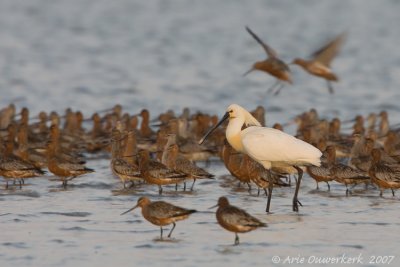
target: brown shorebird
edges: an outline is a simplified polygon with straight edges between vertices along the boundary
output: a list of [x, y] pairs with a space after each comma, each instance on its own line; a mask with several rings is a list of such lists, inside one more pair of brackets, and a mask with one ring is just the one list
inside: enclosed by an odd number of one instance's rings
[[141, 175], [139, 167], [133, 160], [127, 160], [129, 159], [133, 159], [133, 154], [126, 157], [122, 157], [121, 154], [120, 144], [122, 139], [122, 135], [118, 130], [114, 129], [112, 133], [112, 138], [111, 142], [112, 150], [111, 148], [112, 158], [110, 164], [110, 168], [115, 176], [119, 177], [123, 184], [123, 187], [126, 188], [126, 183], [131, 182], [133, 187], [135, 181], [143, 181], [143, 177]]
[[315, 180], [317, 185], [317, 189], [319, 189], [319, 182], [324, 182], [328, 185], [328, 190], [330, 190], [330, 187], [329, 182], [334, 180], [331, 171], [333, 164], [335, 164], [335, 154], [333, 153], [337, 153], [333, 150], [333, 146], [327, 148], [324, 154], [326, 154], [326, 159], [325, 161], [321, 161], [321, 166], [307, 166], [307, 171], [311, 178]]
[[142, 176], [148, 184], [155, 184], [159, 186], [159, 194], [161, 195], [163, 190], [162, 189], [162, 185], [174, 184], [183, 183], [187, 177], [187, 175], [180, 172], [175, 171], [167, 167], [163, 164], [154, 160], [150, 159], [149, 151], [145, 150], [141, 150], [139, 153], [139, 168]]
[[[179, 153], [179, 146], [176, 144], [171, 144], [164, 153], [166, 153], [166, 166], [169, 168], [187, 175], [187, 179], [194, 179], [192, 184], [191, 189], [192, 191], [197, 178], [198, 179], [211, 179], [215, 176], [202, 169], [181, 155]], [[184, 191], [186, 188], [186, 182], [184, 186], [185, 186]]]
[[290, 185], [281, 181], [280, 177], [284, 176], [273, 172], [272, 170], [265, 169], [261, 164], [253, 159], [247, 155], [243, 155], [243, 158], [240, 167], [240, 174], [243, 179], [248, 179], [257, 185], [258, 189], [258, 196], [260, 193], [260, 188], [264, 190], [265, 193], [268, 197], [266, 208], [266, 212], [270, 212], [270, 207], [272, 195], [273, 187], [276, 186], [290, 186]]
[[160, 227], [161, 234], [159, 238], [163, 239], [163, 230], [162, 226], [173, 224], [173, 226], [168, 235], [170, 237], [176, 225], [176, 221], [184, 220], [188, 218], [190, 214], [196, 212], [196, 210], [191, 210], [176, 206], [166, 202], [162, 201], [158, 201], [152, 202], [149, 198], [145, 197], [140, 197], [134, 207], [120, 214], [123, 215], [139, 207], [143, 208], [142, 209], [142, 214], [145, 219], [151, 223]]
[[17, 136], [18, 144], [18, 148], [15, 152], [15, 154], [23, 160], [31, 163], [38, 168], [42, 168], [47, 167], [47, 160], [45, 154], [46, 153], [42, 153], [39, 151], [44, 149], [40, 147], [41, 142], [40, 142], [38, 147], [35, 147], [36, 143], [28, 143], [28, 127], [26, 124], [22, 123], [19, 127]]
[[371, 167], [369, 170], [369, 174], [373, 183], [375, 183], [380, 189], [380, 196], [383, 197], [383, 190], [390, 188], [394, 197], [394, 189], [400, 188], [400, 170], [399, 165], [390, 165], [385, 163], [381, 161], [381, 151], [378, 149], [373, 149], [371, 153], [372, 158], [372, 162]]
[[86, 167], [82, 164], [70, 162], [65, 160], [66, 159], [61, 158], [56, 154], [56, 150], [55, 145], [53, 141], [49, 141], [47, 145], [47, 157], [48, 167], [49, 171], [60, 178], [62, 182], [63, 187], [66, 188], [69, 181], [81, 175], [88, 173], [94, 172], [94, 170]]
[[22, 159], [18, 157], [13, 154], [13, 140], [7, 140], [6, 143], [6, 148], [3, 154], [0, 158], [0, 174], [6, 181], [6, 190], [8, 187], [8, 180], [12, 179], [13, 180], [19, 180], [20, 189], [25, 178], [31, 178], [35, 177], [42, 176], [45, 172], [31, 163]]
[[389, 121], [388, 116], [388, 115], [387, 111], [382, 111], [379, 114], [379, 118], [380, 116], [381, 120], [379, 124], [379, 136], [386, 136], [388, 133], [390, 129]]
[[333, 72], [330, 66], [333, 59], [334, 59], [346, 37], [346, 33], [342, 33], [333, 40], [328, 43], [318, 50], [311, 55], [311, 59], [307, 60], [299, 58], [293, 60], [292, 64], [296, 64], [300, 66], [305, 70], [311, 74], [325, 79], [327, 81], [329, 92], [334, 93], [331, 81], [338, 81], [338, 77]]
[[243, 154], [235, 151], [225, 138], [224, 144], [222, 148], [222, 159], [225, 165], [225, 166], [232, 176], [238, 179], [239, 181], [239, 188], [241, 183], [245, 183], [248, 187], [250, 193], [251, 188], [250, 183], [251, 181], [249, 176], [245, 176], [241, 174], [244, 172], [240, 169], [243, 159]]
[[8, 105], [10, 106], [4, 108], [0, 110], [0, 129], [4, 129], [5, 128], [13, 121], [14, 117], [16, 114], [16, 108], [14, 104], [12, 103]]
[[8, 180], [12, 179], [14, 182], [18, 179], [21, 189], [21, 184], [24, 183], [24, 179], [34, 177], [41, 176], [45, 173], [29, 161], [18, 156], [14, 154], [14, 142], [16, 134], [17, 126], [13, 121], [7, 127], [7, 140], [1, 145], [4, 145], [4, 151], [1, 151], [0, 156], [0, 176], [4, 177], [6, 181], [6, 188], [8, 188]]
[[336, 163], [336, 151], [335, 146], [328, 146], [326, 150], [328, 154], [330, 168], [330, 172], [333, 179], [337, 182], [346, 185], [346, 196], [351, 192], [348, 187], [348, 185], [353, 185], [352, 188], [358, 184], [368, 184], [371, 180], [366, 173], [341, 163]]
[[142, 118], [142, 120], [140, 128], [140, 134], [142, 138], [151, 138], [154, 134], [153, 130], [150, 128], [149, 124], [150, 118], [150, 114], [148, 110], [147, 109], [143, 109], [140, 113], [140, 115]]
[[239, 244], [239, 238], [238, 233], [245, 233], [254, 230], [259, 227], [266, 227], [267, 225], [256, 218], [252, 216], [242, 209], [231, 205], [226, 197], [219, 197], [217, 205], [210, 208], [218, 207], [216, 214], [216, 217], [218, 222], [223, 228], [227, 230], [235, 233], [235, 239], [234, 244], [237, 245]]
[[273, 94], [277, 95], [283, 87], [285, 82], [292, 84], [291, 74], [290, 71], [289, 66], [280, 59], [278, 57], [277, 53], [269, 46], [258, 37], [250, 28], [246, 26], [247, 31], [263, 48], [268, 56], [265, 60], [254, 63], [251, 69], [244, 74], [245, 76], [252, 71], [255, 70], [263, 71], [277, 78], [277, 82], [267, 91], [271, 91], [276, 88], [275, 93]]

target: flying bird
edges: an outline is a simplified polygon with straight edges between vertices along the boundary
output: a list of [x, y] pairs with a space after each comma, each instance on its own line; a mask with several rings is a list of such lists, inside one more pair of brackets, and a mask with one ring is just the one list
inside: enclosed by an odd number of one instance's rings
[[274, 95], [277, 95], [283, 87], [285, 82], [292, 84], [292, 80], [290, 70], [288, 65], [280, 59], [279, 59], [277, 54], [275, 50], [274, 50], [259, 38], [250, 28], [246, 26], [246, 29], [249, 34], [262, 46], [265, 51], [267, 55], [267, 59], [262, 61], [258, 61], [254, 63], [250, 70], [243, 74], [246, 75], [254, 70], [263, 71], [273, 76], [277, 79], [276, 83], [267, 91], [271, 92], [276, 88]]
[[301, 66], [305, 70], [311, 74], [322, 78], [326, 80], [327, 82], [329, 92], [332, 94], [334, 93], [333, 87], [331, 82], [340, 80], [332, 70], [330, 66], [332, 61], [338, 53], [348, 33], [342, 33], [333, 40], [328, 43], [316, 51], [312, 54], [310, 59], [307, 60], [299, 58], [294, 59], [292, 63]]

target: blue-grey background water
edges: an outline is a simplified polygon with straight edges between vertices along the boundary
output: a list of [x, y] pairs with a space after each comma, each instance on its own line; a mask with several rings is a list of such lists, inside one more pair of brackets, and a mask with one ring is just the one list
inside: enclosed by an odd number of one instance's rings
[[[2, 107], [14, 101], [18, 108], [29, 107], [33, 116], [42, 110], [63, 112], [68, 107], [81, 110], [85, 115], [120, 103], [126, 111], [134, 113], [148, 107], [153, 117], [170, 108], [179, 113], [183, 107], [222, 115], [227, 105], [237, 103], [251, 109], [261, 104], [267, 108], [266, 119], [269, 125], [278, 121], [285, 122], [294, 116], [315, 107], [323, 117], [347, 119], [386, 109], [391, 123], [400, 122], [399, 98], [400, 73], [399, 24], [400, 1], [368, 1], [281, 1], [186, 1], [74, 0], [70, 1], [34, 0], [0, 0], [0, 103]], [[110, 173], [108, 160], [92, 160], [87, 164], [97, 172], [78, 179], [65, 191], [59, 191], [59, 184], [43, 178], [31, 180], [22, 190], [10, 191], [0, 190], [0, 266], [140, 266], [145, 265], [162, 266], [169, 264], [185, 266], [217, 265], [244, 266], [270, 266], [274, 255], [280, 256], [282, 261], [288, 256], [310, 257], [357, 256], [362, 255], [364, 265], [381, 266], [368, 262], [371, 256], [396, 256], [391, 266], [399, 265], [398, 231], [400, 226], [398, 197], [379, 198], [377, 191], [361, 191], [350, 197], [345, 197], [343, 186], [333, 184], [331, 192], [314, 191], [315, 183], [306, 176], [299, 197], [304, 206], [297, 215], [291, 212], [292, 190], [276, 189], [272, 204], [273, 215], [263, 213], [266, 201], [264, 197], [249, 196], [246, 191], [235, 190], [229, 178], [222, 178], [228, 172], [219, 161], [213, 162], [208, 169], [218, 177], [214, 182], [197, 184], [193, 193], [174, 192], [172, 188], [160, 198], [155, 187], [146, 186], [131, 194], [116, 194], [122, 185]], [[249, 26], [287, 61], [308, 55], [325, 42], [343, 31], [348, 31], [348, 39], [332, 66], [342, 80], [335, 85], [335, 95], [329, 95], [324, 81], [309, 75], [299, 68], [293, 66], [294, 85], [285, 87], [277, 97], [265, 94], [274, 81], [273, 77], [257, 72], [242, 76], [252, 63], [265, 57], [263, 49], [245, 32], [244, 25]], [[141, 194], [202, 211], [185, 221], [177, 223], [172, 242], [156, 242], [160, 229], [143, 220], [139, 211], [123, 216], [118, 215], [132, 206]], [[238, 248], [231, 246], [234, 235], [223, 230], [216, 223], [214, 214], [209, 209], [221, 195], [227, 195], [233, 204], [243, 207], [268, 223], [270, 227], [240, 236], [242, 243]]]

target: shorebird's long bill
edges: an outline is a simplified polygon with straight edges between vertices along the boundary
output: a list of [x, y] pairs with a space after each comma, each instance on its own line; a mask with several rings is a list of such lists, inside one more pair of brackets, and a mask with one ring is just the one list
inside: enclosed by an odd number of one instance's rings
[[229, 114], [230, 113], [226, 112], [222, 119], [213, 127], [209, 130], [199, 142], [200, 145], [204, 142], [207, 137], [217, 128], [227, 119], [229, 118]]
[[121, 215], [123, 215], [137, 208], [139, 206], [137, 205], [132, 208], [120, 214]]
[[217, 204], [213, 206], [208, 208], [210, 211], [210, 209], [214, 209], [214, 208], [218, 207], [218, 202]]
[[218, 206], [218, 202], [217, 204], [207, 209], [212, 209], [217, 207]]
[[249, 69], [247, 72], [246, 72], [242, 75], [245, 76], [254, 70], [254, 68]]

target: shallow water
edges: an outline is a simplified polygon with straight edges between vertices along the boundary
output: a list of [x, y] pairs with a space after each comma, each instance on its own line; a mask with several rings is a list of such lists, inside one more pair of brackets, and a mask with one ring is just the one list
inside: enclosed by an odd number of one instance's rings
[[[326, 119], [338, 116], [343, 119], [388, 109], [391, 124], [400, 122], [400, 110], [398, 106], [400, 78], [399, 21], [398, 13], [400, 3], [396, 1], [201, 1], [93, 1], [1, 0], [0, 5], [0, 93], [0, 107], [15, 102], [18, 107], [28, 106], [34, 116], [41, 110], [62, 112], [67, 107], [82, 110], [86, 116], [119, 103], [131, 114], [148, 107], [153, 115], [169, 109], [179, 112], [185, 107], [221, 115], [228, 104], [236, 102], [250, 109], [260, 104], [266, 107], [268, 124], [287, 121], [296, 114], [315, 107]], [[371, 256], [396, 256], [390, 265], [399, 265], [398, 232], [400, 224], [398, 213], [399, 199], [387, 192], [385, 198], [379, 198], [377, 190], [358, 188], [347, 198], [343, 186], [333, 184], [330, 192], [321, 184], [321, 190], [315, 190], [315, 183], [306, 175], [299, 194], [303, 206], [298, 214], [291, 213], [291, 198], [295, 188], [274, 190], [271, 215], [264, 214], [266, 198], [237, 188], [220, 161], [213, 161], [207, 169], [218, 176], [215, 181], [198, 182], [193, 192], [175, 192], [172, 186], [160, 198], [155, 187], [145, 186], [129, 191], [121, 191], [121, 183], [110, 174], [108, 158], [88, 161], [97, 172], [75, 179], [66, 190], [61, 189], [60, 184], [47, 178], [31, 179], [22, 190], [0, 190], [0, 266], [113, 266], [150, 264], [157, 266], [169, 264], [191, 266], [228, 264], [232, 266], [273, 265], [273, 256], [279, 256], [281, 260], [276, 266], [281, 266], [288, 256], [308, 261], [318, 257], [362, 256], [364, 265], [373, 266], [384, 265], [370, 262]], [[311, 77], [296, 66], [292, 68], [295, 86], [286, 86], [277, 98], [266, 94], [266, 89], [274, 83], [274, 79], [262, 73], [255, 72], [245, 77], [240, 76], [256, 61], [264, 57], [263, 51], [244, 30], [244, 25], [248, 25], [279, 53], [286, 62], [297, 56], [305, 56], [336, 34], [348, 29], [349, 38], [333, 65], [342, 81], [335, 86], [335, 95], [329, 95], [324, 81]], [[118, 215], [134, 205], [138, 197], [146, 195], [155, 200], [160, 199], [200, 211], [185, 221], [178, 222], [171, 241], [158, 241], [159, 229], [143, 219], [138, 211], [122, 216]], [[234, 235], [223, 230], [216, 223], [214, 211], [209, 209], [222, 194], [228, 196], [232, 203], [241, 207], [268, 223], [268, 227], [241, 235], [241, 246], [232, 246]]]

